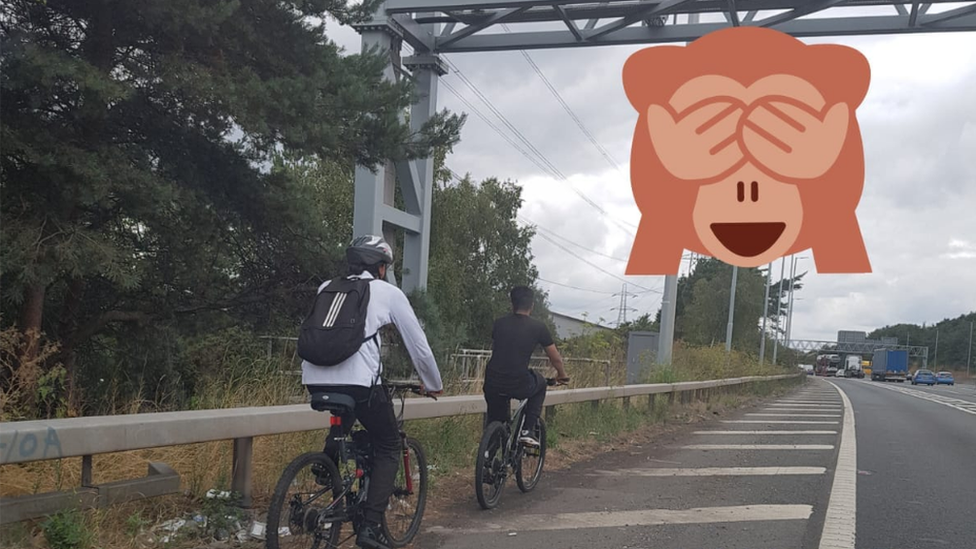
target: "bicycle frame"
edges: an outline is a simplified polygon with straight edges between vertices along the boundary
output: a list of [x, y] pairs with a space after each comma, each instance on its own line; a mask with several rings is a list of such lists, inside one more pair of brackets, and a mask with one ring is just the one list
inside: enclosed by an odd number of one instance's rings
[[[363, 504], [368, 493], [370, 476], [369, 474], [371, 465], [369, 457], [358, 448], [352, 438], [354, 433], [362, 430], [353, 431], [353, 427], [359, 422], [355, 418], [348, 434], [344, 433], [342, 417], [333, 415], [330, 419], [330, 430], [327, 436], [332, 437], [338, 444], [338, 465], [347, 463], [351, 460], [355, 460], [356, 468], [355, 473], [351, 476], [342, 476], [343, 485], [341, 493], [335, 496], [334, 501], [324, 509], [323, 513], [332, 511], [338, 503], [347, 500], [347, 509], [346, 513], [335, 518], [344, 522], [350, 520], [352, 513]], [[392, 399], [396, 393], [400, 393], [401, 407], [396, 417], [398, 430], [401, 440], [404, 471], [410, 472], [409, 448], [406, 443], [406, 434], [404, 430], [405, 388], [394, 385], [383, 385], [383, 390], [387, 391], [388, 398]], [[413, 495], [413, 475], [405, 473], [406, 495]], [[360, 482], [355, 498], [351, 498], [351, 492], [356, 481]], [[350, 441], [357, 450], [351, 454], [349, 447]]]

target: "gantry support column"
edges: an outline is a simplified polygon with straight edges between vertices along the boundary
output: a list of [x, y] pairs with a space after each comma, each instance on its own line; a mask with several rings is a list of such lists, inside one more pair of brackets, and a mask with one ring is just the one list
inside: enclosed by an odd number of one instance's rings
[[[377, 167], [376, 174], [364, 166], [356, 166], [353, 228], [355, 235], [368, 234], [381, 234], [395, 248], [397, 229], [404, 232], [403, 250], [393, 250], [402, 256], [401, 288], [408, 294], [417, 289], [425, 289], [427, 284], [431, 208], [433, 181], [433, 158], [412, 161], [400, 160], [388, 161]], [[436, 56], [425, 52], [414, 44], [417, 55], [405, 59], [403, 65], [414, 73], [408, 77], [415, 82], [417, 99], [410, 111], [410, 129], [416, 134], [435, 112], [437, 96], [437, 79], [447, 72], [443, 62]], [[377, 46], [380, 52], [388, 52], [389, 60], [384, 76], [392, 82], [404, 77], [399, 53], [407, 31], [394, 18], [385, 16], [382, 8], [370, 22], [354, 26], [361, 35], [363, 51]], [[398, 186], [406, 210], [396, 209], [394, 199]], [[387, 281], [396, 284], [396, 277], [392, 268], [387, 271]]]

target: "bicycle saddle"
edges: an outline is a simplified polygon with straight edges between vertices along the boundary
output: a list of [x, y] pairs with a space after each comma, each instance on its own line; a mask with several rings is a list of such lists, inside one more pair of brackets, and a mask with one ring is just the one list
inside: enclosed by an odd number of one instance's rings
[[356, 403], [354, 398], [346, 394], [322, 392], [324, 393], [314, 393], [311, 398], [311, 408], [317, 411], [326, 411], [335, 412], [340, 415], [347, 413], [353, 413], [355, 409]]

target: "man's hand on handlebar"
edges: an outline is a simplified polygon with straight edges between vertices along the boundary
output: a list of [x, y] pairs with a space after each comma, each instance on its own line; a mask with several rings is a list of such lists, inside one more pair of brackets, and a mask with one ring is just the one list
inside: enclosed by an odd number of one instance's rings
[[563, 376], [555, 378], [547, 378], [547, 384], [551, 386], [560, 385], [567, 385], [570, 380], [568, 376], [563, 375]]
[[435, 400], [437, 396], [443, 395], [443, 390], [435, 391], [427, 391], [425, 387], [421, 384], [419, 394], [423, 396], [427, 396]]

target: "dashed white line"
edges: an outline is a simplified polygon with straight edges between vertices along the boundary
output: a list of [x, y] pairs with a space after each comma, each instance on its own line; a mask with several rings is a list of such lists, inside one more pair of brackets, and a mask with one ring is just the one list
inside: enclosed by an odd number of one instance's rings
[[857, 501], [856, 497], [857, 465], [854, 411], [850, 401], [845, 393], [833, 382], [827, 381], [839, 392], [844, 404], [844, 415], [838, 459], [820, 541], [820, 549], [854, 549], [856, 538], [856, 519]]

